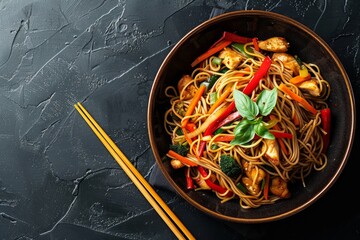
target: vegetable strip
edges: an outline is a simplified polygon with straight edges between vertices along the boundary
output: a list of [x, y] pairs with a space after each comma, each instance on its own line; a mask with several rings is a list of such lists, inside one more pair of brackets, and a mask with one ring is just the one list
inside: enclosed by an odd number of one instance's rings
[[270, 67], [272, 62], [269, 56], [266, 56], [264, 60], [260, 66], [258, 70], [242, 92], [249, 96], [252, 92], [258, 85], [261, 79], [267, 74], [268, 70]]
[[168, 155], [180, 161], [184, 164], [190, 166], [197, 166], [197, 164], [193, 162], [189, 159], [179, 154], [172, 150], [169, 150], [168, 153]]
[[224, 107], [219, 109], [210, 115], [203, 124], [192, 132], [187, 135], [189, 136], [187, 137], [192, 138], [198, 135], [207, 130], [219, 117], [220, 115], [221, 117], [226, 110]]
[[209, 114], [213, 113], [216, 108], [221, 105], [221, 102], [222, 104], [231, 92], [232, 89], [230, 88], [226, 88], [226, 89], [223, 93], [211, 107], [208, 112]]
[[260, 49], [258, 45], [258, 37], [257, 39], [256, 37], [252, 39], [253, 45], [254, 45], [254, 49], [257, 51], [260, 51]]
[[245, 37], [237, 35], [237, 34], [224, 31], [222, 37], [217, 41], [213, 44], [211, 48], [215, 46], [220, 42], [224, 40], [231, 41], [231, 42], [235, 42], [244, 44], [252, 41], [252, 39], [250, 38]]
[[[204, 136], [208, 136], [212, 134], [218, 127], [218, 123], [225, 119], [235, 108], [235, 103], [236, 102], [232, 101], [229, 106], [225, 108], [223, 112], [220, 114], [216, 120], [211, 122], [207, 128], [204, 133]], [[198, 155], [198, 156], [202, 156], [204, 149], [205, 151], [206, 142], [202, 141], [201, 141], [199, 146]]]
[[232, 141], [235, 137], [234, 135], [224, 135], [222, 136], [216, 136], [216, 139], [215, 137], [214, 142], [228, 142]]
[[190, 122], [188, 123], [187, 123], [185, 127], [187, 131], [188, 130], [190, 132], [194, 131], [196, 129], [196, 125], [194, 123]]
[[231, 41], [223, 41], [221, 42], [215, 46], [211, 48], [207, 51], [198, 57], [191, 63], [191, 67], [194, 67], [209, 57], [220, 51], [226, 47], [227, 46], [231, 44]]
[[[199, 166], [197, 167], [200, 173], [204, 179], [207, 185], [213, 190], [221, 194], [225, 194], [228, 190], [225, 188], [221, 187], [221, 186], [214, 183], [208, 178], [207, 179], [208, 174], [205, 169], [201, 166]], [[230, 191], [229, 194], [232, 194]]]
[[188, 190], [193, 189], [195, 188], [193, 180], [190, 175], [190, 171], [191, 169], [190, 167], [188, 167], [186, 168], [185, 169], [186, 184], [187, 183], [186, 185]]
[[311, 75], [309, 74], [305, 77], [300, 76], [302, 75], [298, 75], [290, 79], [289, 81], [294, 84], [299, 84], [303, 82], [311, 79]]
[[[280, 146], [281, 149], [283, 153], [287, 156], [289, 155], [288, 151], [283, 140], [279, 136], [277, 137], [276, 137]], [[274, 131], [275, 130], [281, 131], [281, 129], [278, 124], [275, 124], [273, 127]], [[272, 120], [277, 118], [273, 115], [270, 115], [270, 119]], [[276, 134], [274, 135], [273, 133], [274, 137]]]
[[265, 199], [268, 200], [268, 196], [270, 183], [270, 175], [271, 174], [267, 173], [265, 179], [265, 183], [263, 192], [264, 196]]
[[293, 137], [293, 135], [292, 134], [283, 132], [269, 131], [271, 133], [276, 137], [274, 138], [285, 138], [292, 139]]
[[193, 112], [196, 106], [200, 100], [203, 94], [206, 89], [206, 87], [205, 85], [201, 85], [198, 89], [191, 101], [189, 106], [185, 114], [184, 118], [184, 120], [182, 122], [182, 127], [185, 127], [188, 122], [190, 118], [185, 118], [186, 117], [190, 116]]
[[221, 121], [218, 121], [216, 125], [214, 127], [215, 130], [214, 131], [225, 125], [230, 123], [236, 120], [240, 119], [241, 116], [239, 112], [238, 111], [234, 111], [236, 112], [233, 112]]
[[330, 108], [325, 108], [320, 111], [321, 115], [321, 122], [323, 130], [327, 133], [323, 135], [323, 144], [324, 144], [322, 152], [324, 153], [327, 151], [330, 140], [330, 136], [331, 118], [331, 113]]
[[285, 84], [281, 83], [279, 87], [280, 91], [281, 90], [288, 95], [294, 100], [301, 104], [304, 108], [310, 112], [315, 115], [317, 112], [318, 111], [303, 98], [298, 95], [291, 90], [287, 87], [286, 88]]

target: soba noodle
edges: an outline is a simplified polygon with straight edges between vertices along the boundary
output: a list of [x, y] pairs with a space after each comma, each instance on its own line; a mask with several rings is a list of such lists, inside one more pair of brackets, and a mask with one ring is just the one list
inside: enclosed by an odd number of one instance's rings
[[[316, 86], [319, 94], [311, 94], [308, 88], [300, 88], [298, 84], [291, 83], [290, 79], [298, 75], [291, 67], [287, 66], [285, 61], [273, 58], [274, 53], [263, 49], [256, 51], [252, 42], [244, 44], [245, 54], [237, 51], [228, 46], [222, 50], [238, 54], [228, 59], [227, 66], [224, 58], [220, 58], [222, 62], [218, 64], [214, 64], [213, 58], [219, 60], [219, 52], [203, 61], [185, 78], [189, 79], [183, 87], [170, 86], [166, 90], [171, 106], [166, 113], [164, 119], [165, 129], [171, 137], [173, 145], [179, 144], [188, 147], [189, 150], [185, 157], [197, 166], [188, 166], [172, 156], [168, 155], [177, 167], [186, 168], [188, 173], [195, 183], [195, 190], [210, 189], [224, 202], [233, 199], [238, 200], [241, 207], [246, 208], [255, 208], [265, 204], [271, 204], [280, 199], [289, 198], [291, 194], [291, 182], [300, 181], [306, 188], [306, 178], [313, 170], [320, 171], [326, 167], [327, 157], [323, 150], [324, 146], [323, 137], [327, 133], [323, 130], [320, 109], [329, 108], [326, 101], [330, 93], [330, 86], [327, 81], [323, 79], [319, 67], [314, 63], [300, 62], [306, 69], [311, 76], [311, 80]], [[210, 116], [230, 105], [234, 100], [234, 91], [242, 91], [259, 69], [267, 56], [273, 56], [269, 69], [249, 96], [255, 102], [263, 90], [277, 89], [276, 104], [269, 115], [260, 117], [264, 126], [272, 133], [276, 132], [287, 133], [292, 138], [275, 138], [275, 140], [267, 140], [262, 137], [256, 136], [245, 144], [234, 144], [229, 139], [234, 136], [235, 128], [244, 118], [240, 117], [220, 127], [220, 131], [205, 136], [204, 131], [192, 134], [190, 129], [183, 125], [185, 119], [191, 124], [193, 130], [200, 128]], [[213, 86], [205, 90], [192, 113], [184, 118], [187, 110], [193, 99], [185, 97], [196, 92], [202, 84], [207, 83], [212, 76], [219, 77]], [[222, 171], [219, 162], [222, 155], [231, 156], [242, 170], [238, 176], [230, 177]], [[279, 88], [281, 84], [286, 86], [316, 109], [316, 114], [312, 113]], [[225, 100], [209, 115], [209, 111], [216, 100], [224, 94], [228, 94]], [[205, 183], [210, 181], [227, 191], [221, 193]], [[207, 179], [199, 173], [197, 165], [207, 170]], [[272, 161], [271, 152], [272, 147], [279, 161]], [[237, 57], [238, 63], [230, 69], [228, 67]], [[199, 157], [199, 152], [203, 143], [205, 143], [205, 150]], [[220, 141], [221, 137], [228, 140]]]

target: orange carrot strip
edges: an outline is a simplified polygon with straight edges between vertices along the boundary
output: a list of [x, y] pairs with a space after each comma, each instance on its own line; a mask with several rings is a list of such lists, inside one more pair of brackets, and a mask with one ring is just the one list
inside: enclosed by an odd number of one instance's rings
[[303, 82], [311, 79], [311, 75], [309, 74], [305, 77], [301, 77], [303, 76], [298, 75], [290, 79], [289, 81], [294, 84], [299, 84]]
[[184, 127], [182, 127], [182, 129], [185, 139], [189, 145], [190, 146], [191, 146], [193, 142], [191, 138], [189, 137], [188, 136], [187, 129]]
[[[189, 130], [189, 134], [190, 133], [196, 130], [196, 124], [192, 122], [188, 122], [190, 123], [187, 123], [185, 127], [182, 127], [182, 129], [184, 136], [186, 140], [190, 147], [192, 144], [194, 139], [189, 138], [187, 130], [188, 132]], [[196, 146], [193, 146], [193, 151], [196, 152], [197, 150], [196, 151]]]
[[298, 95], [292, 91], [287, 87], [286, 88], [285, 84], [281, 83], [279, 87], [280, 91], [281, 90], [288, 95], [294, 100], [301, 104], [306, 109], [311, 112], [311, 113], [315, 115], [317, 112], [318, 111], [303, 98]]
[[230, 88], [226, 88], [222, 95], [218, 98], [216, 102], [211, 106], [208, 112], [208, 114], [209, 114], [213, 113], [216, 108], [222, 103], [223, 103], [228, 96], [231, 92], [232, 89], [229, 87]]
[[[206, 88], [206, 86], [205, 85], [201, 85], [198, 89], [191, 101], [189, 106], [186, 112], [184, 117], [190, 116], [193, 112], [197, 104], [200, 100]], [[189, 118], [185, 118], [182, 122], [182, 127], [185, 127], [189, 120]]]
[[182, 129], [184, 136], [190, 146], [192, 143], [192, 139], [188, 137], [188, 135], [186, 127], [182, 127]]
[[187, 131], [188, 130], [190, 132], [194, 131], [196, 128], [196, 124], [192, 122], [188, 122], [190, 123], [187, 123], [185, 127]]
[[215, 46], [211, 48], [207, 51], [198, 57], [191, 63], [191, 67], [195, 67], [195, 66], [209, 57], [220, 51], [226, 47], [227, 46], [231, 44], [231, 41], [223, 41], [221, 42]]
[[197, 164], [193, 162], [189, 159], [188, 158], [181, 155], [172, 150], [169, 150], [168, 153], [168, 155], [180, 161], [184, 164], [190, 166], [197, 166]]
[[228, 142], [232, 141], [235, 137], [234, 135], [221, 135], [217, 136], [214, 140], [214, 142]]

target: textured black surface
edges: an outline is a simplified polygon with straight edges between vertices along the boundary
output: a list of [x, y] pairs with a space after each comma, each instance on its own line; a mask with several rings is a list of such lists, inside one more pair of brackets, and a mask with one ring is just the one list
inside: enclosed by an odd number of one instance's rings
[[[243, 9], [256, 9], [277, 12], [293, 18], [311, 28], [331, 46], [342, 62], [350, 78], [357, 103], [360, 95], [360, 58], [359, 54], [360, 24], [360, 2], [356, 0], [328, 1], [324, 0], [234, 1], [142, 1], [138, 0], [118, 1], [73, 0], [63, 1], [2, 0], [0, 4], [0, 233], [0, 239], [174, 239], [174, 236], [101, 144], [73, 107], [74, 102], [81, 101], [144, 176], [149, 179], [155, 163], [149, 144], [146, 126], [146, 115], [148, 96], [155, 75], [163, 59], [177, 41], [187, 32], [200, 23], [208, 19], [215, 6], [221, 8], [226, 12]], [[325, 196], [304, 211], [292, 217], [272, 223], [251, 225], [227, 223], [205, 215], [194, 208], [173, 192], [158, 187], [158, 192], [195, 236], [201, 239], [360, 239], [360, 206], [356, 197], [358, 187], [359, 151], [358, 133], [352, 152], [345, 169], [336, 183]]]

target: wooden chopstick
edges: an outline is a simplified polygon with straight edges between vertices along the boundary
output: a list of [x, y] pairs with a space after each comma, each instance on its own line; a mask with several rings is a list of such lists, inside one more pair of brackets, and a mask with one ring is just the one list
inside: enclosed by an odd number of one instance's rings
[[[168, 226], [172, 231], [178, 239], [186, 239], [184, 235], [189, 239], [196, 239], [172, 211], [151, 186], [146, 180], [121, 151], [95, 120], [83, 106], [79, 102], [74, 105], [76, 109], [110, 153], [128, 176], [134, 183], [139, 190]], [[183, 232], [182, 234], [180, 230]]]

